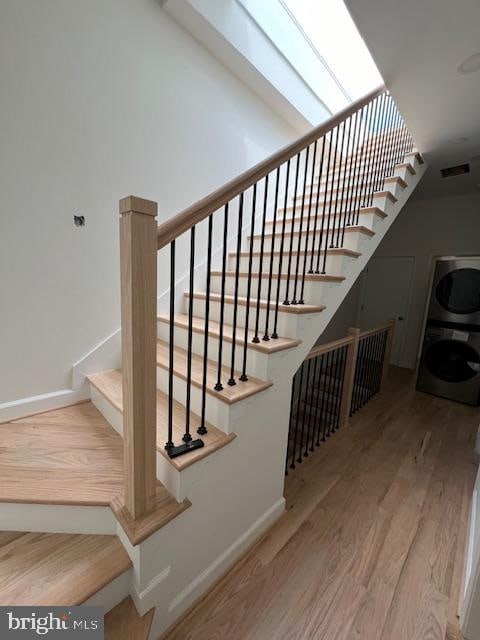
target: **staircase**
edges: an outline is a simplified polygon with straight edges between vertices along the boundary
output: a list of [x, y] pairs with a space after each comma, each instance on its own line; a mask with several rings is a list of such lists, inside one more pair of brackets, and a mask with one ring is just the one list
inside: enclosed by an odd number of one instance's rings
[[[389, 92], [382, 86], [310, 133], [157, 228], [155, 203], [131, 196], [121, 201], [122, 368], [88, 374], [90, 402], [11, 422], [0, 430], [0, 510], [3, 532], [0, 539], [1, 604], [57, 604], [100, 603], [111, 613], [106, 619], [108, 637], [120, 637], [118, 629], [138, 628], [138, 638], [157, 638], [284, 512], [283, 485], [288, 439], [292, 379], [426, 170]], [[61, 581], [53, 583], [57, 550], [64, 550]], [[27, 574], [37, 587], [27, 590], [21, 584]], [[157, 272], [163, 294], [157, 299]]]

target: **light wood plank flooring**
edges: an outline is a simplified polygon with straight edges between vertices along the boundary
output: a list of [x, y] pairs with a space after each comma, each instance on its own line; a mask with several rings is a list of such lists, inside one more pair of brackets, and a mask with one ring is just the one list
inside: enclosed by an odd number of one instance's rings
[[0, 502], [110, 506], [134, 545], [181, 513], [191, 505], [187, 499], [179, 505], [161, 483], [157, 482], [154, 512], [133, 523], [125, 511], [123, 498], [124, 482], [123, 440], [90, 401], [47, 412], [0, 425]]
[[467, 524], [476, 468], [473, 462], [473, 443], [480, 416], [478, 409], [415, 392], [411, 373], [392, 368], [386, 389], [353, 418], [350, 426], [337, 433], [286, 479], [287, 513], [165, 638], [172, 640], [394, 640], [442, 640], [456, 637], [458, 627], [456, 615], [462, 578]]
[[18, 605], [55, 606], [79, 605], [131, 567], [131, 561], [117, 536], [105, 535], [89, 535], [40, 533], [4, 532], [0, 531], [0, 602], [2, 606]]

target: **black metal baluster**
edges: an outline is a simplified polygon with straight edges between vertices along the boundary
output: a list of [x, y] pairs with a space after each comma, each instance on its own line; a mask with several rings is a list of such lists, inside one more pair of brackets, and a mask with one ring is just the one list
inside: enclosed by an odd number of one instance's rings
[[358, 410], [358, 401], [360, 392], [361, 382], [361, 370], [363, 366], [363, 357], [365, 346], [365, 339], [361, 338], [359, 341], [359, 346], [357, 356], [357, 360], [355, 374], [354, 387], [352, 401], [352, 407], [351, 416]]
[[[361, 202], [360, 197], [362, 190], [363, 182], [360, 178], [356, 181], [352, 204], [353, 208], [353, 215], [352, 217], [354, 226], [359, 224], [360, 208]], [[363, 156], [361, 156], [361, 165], [363, 172], [363, 176], [368, 182], [368, 177], [369, 165], [368, 160], [369, 156], [367, 147], [366, 151], [363, 145], [362, 150]], [[366, 107], [363, 107], [360, 113], [362, 119], [365, 123], [365, 129], [367, 125], [365, 113], [367, 113]]]
[[168, 441], [165, 447], [170, 458], [174, 458], [195, 449], [201, 448], [205, 445], [201, 439], [193, 440], [190, 432], [191, 414], [190, 410], [191, 404], [192, 369], [193, 316], [193, 301], [195, 254], [195, 225], [190, 229], [190, 261], [189, 284], [188, 325], [187, 350], [186, 402], [185, 411], [185, 432], [182, 438], [184, 444], [174, 447], [173, 438], [173, 376], [174, 354], [174, 334], [173, 330], [174, 322], [175, 284], [175, 241], [171, 242], [170, 295], [170, 318], [169, 371], [169, 394]]
[[312, 436], [310, 448], [310, 451], [314, 451], [315, 434], [317, 425], [316, 420], [316, 414], [318, 406], [317, 380], [318, 372], [318, 366], [322, 356], [318, 356], [314, 358], [314, 365], [312, 385], [311, 394], [311, 403], [312, 411], [313, 415], [311, 417], [312, 423], [312, 427], [311, 432]]
[[186, 424], [185, 433], [182, 438], [184, 442], [189, 443], [192, 439], [190, 432], [190, 417], [192, 374], [192, 352], [193, 330], [193, 305], [194, 283], [195, 249], [195, 225], [190, 230], [190, 263], [189, 286], [188, 324], [187, 363], [186, 400]]
[[382, 168], [384, 160], [386, 138], [385, 135], [385, 130], [388, 124], [389, 110], [390, 105], [389, 100], [389, 95], [385, 94], [384, 108], [382, 116], [381, 129], [381, 135], [378, 156], [374, 178], [374, 183], [372, 189], [372, 198], [373, 198], [374, 193], [378, 191], [381, 185], [382, 179]]
[[[309, 395], [311, 380], [311, 371], [312, 359], [309, 357], [307, 367], [307, 378], [305, 387], [306, 391], [303, 404], [304, 405], [303, 412], [303, 424], [301, 440], [302, 442], [302, 449], [304, 440], [305, 441], [305, 448], [303, 452], [303, 457], [308, 457], [308, 444], [310, 428], [311, 428], [309, 415], [310, 417], [311, 409], [308, 413], [308, 418], [307, 415], [307, 403], [310, 408], [311, 406], [309, 403]], [[304, 439], [304, 430], [306, 426], [306, 434]]]
[[235, 357], [236, 349], [237, 329], [238, 307], [239, 271], [240, 273], [240, 259], [243, 224], [243, 213], [244, 193], [242, 192], [239, 196], [239, 204], [237, 230], [236, 261], [236, 265], [234, 289], [234, 303], [233, 316], [232, 337], [231, 356], [230, 377], [227, 384], [230, 386], [236, 385], [235, 374]]
[[[302, 280], [301, 287], [299, 304], [304, 304], [304, 299], [305, 277], [307, 269], [307, 264], [308, 250], [310, 230], [311, 219], [312, 205], [312, 190], [311, 188], [309, 197], [308, 214], [306, 235], [304, 249], [304, 257], [302, 275]], [[312, 163], [311, 180], [312, 186], [313, 184], [315, 167], [317, 148], [317, 141], [315, 141], [314, 146]]]
[[[338, 226], [336, 242], [336, 247], [343, 246], [343, 240], [342, 240], [345, 224], [345, 215], [344, 208], [346, 208], [345, 198], [345, 192], [346, 180], [345, 169], [342, 170], [342, 164], [339, 170], [337, 184], [337, 194], [340, 193], [340, 180], [341, 183], [340, 211], [338, 217]], [[342, 138], [342, 154], [343, 168], [348, 158], [348, 149], [350, 141], [350, 134], [352, 117], [350, 116], [347, 121], [348, 123], [348, 131], [346, 135], [347, 145], [347, 150], [344, 149], [344, 144], [345, 130], [347, 126], [345, 122], [344, 131], [344, 135]], [[343, 160], [345, 150], [345, 162]]]
[[337, 356], [337, 361], [336, 384], [335, 388], [334, 409], [333, 432], [337, 431], [339, 424], [339, 406], [341, 397], [339, 396], [342, 383], [343, 353], [343, 347], [341, 347], [336, 350]]
[[[292, 382], [291, 396], [290, 409], [290, 418], [288, 436], [287, 449], [287, 465], [288, 463], [288, 459], [291, 458], [290, 468], [295, 470], [295, 450], [296, 434], [298, 427], [298, 421], [294, 417], [293, 409], [295, 397], [295, 391], [297, 387], [298, 371], [294, 376]], [[292, 433], [294, 438], [293, 451], [291, 445]], [[292, 426], [294, 419], [296, 421], [293, 429]], [[290, 450], [290, 457], [288, 454]], [[287, 469], [286, 471], [287, 475], [288, 473]]]
[[388, 112], [387, 117], [387, 121], [386, 125], [387, 131], [384, 136], [384, 146], [383, 157], [381, 163], [379, 181], [378, 180], [377, 190], [382, 189], [384, 185], [384, 181], [387, 176], [388, 171], [387, 171], [390, 158], [391, 152], [389, 137], [392, 124], [393, 112], [393, 102], [391, 96], [389, 96]]
[[326, 357], [324, 379], [325, 380], [321, 381], [322, 397], [321, 411], [323, 427], [322, 441], [325, 442], [326, 440], [327, 413], [328, 407], [328, 393], [329, 381], [331, 362], [331, 352], [327, 352]]
[[242, 373], [240, 377], [241, 381], [248, 381], [247, 371], [247, 354], [249, 338], [249, 324], [251, 303], [250, 303], [252, 279], [252, 270], [253, 252], [255, 229], [256, 200], [257, 186], [256, 182], [253, 187], [252, 199], [251, 218], [250, 240], [249, 255], [249, 261], [247, 281], [246, 306], [245, 313], [245, 320], [244, 341], [243, 354]]
[[[265, 323], [265, 330], [263, 338], [264, 341], [268, 341], [270, 337], [274, 338], [278, 338], [277, 334], [273, 333], [269, 336], [270, 305], [271, 303], [271, 294], [273, 275], [273, 266], [275, 250], [276, 232], [277, 211], [278, 203], [279, 178], [280, 172], [280, 167], [278, 167], [276, 171], [274, 206], [274, 211], [272, 235], [270, 258], [270, 263], [268, 283], [267, 298], [266, 303], [267, 305]], [[277, 286], [280, 287], [280, 279]]]
[[333, 429], [335, 398], [335, 390], [336, 388], [337, 376], [338, 356], [336, 351], [332, 351], [332, 358], [330, 378], [329, 391], [329, 400], [328, 411], [329, 415], [328, 422], [328, 430], [327, 437], [333, 434]]
[[300, 225], [298, 233], [297, 251], [296, 260], [295, 276], [293, 294], [293, 298], [290, 304], [303, 304], [303, 301], [297, 301], [297, 290], [299, 275], [299, 268], [301, 256], [301, 249], [304, 215], [305, 205], [306, 187], [308, 168], [310, 146], [306, 147], [305, 163], [305, 167], [303, 180], [302, 199], [300, 217]]
[[[331, 177], [332, 177], [327, 220], [327, 228], [325, 238], [325, 248], [323, 262], [322, 273], [326, 274], [326, 264], [328, 252], [329, 249], [333, 248], [333, 236], [334, 232], [335, 218], [338, 212], [337, 210], [338, 206], [338, 199], [335, 193], [334, 188], [336, 174], [338, 154], [338, 148], [339, 126], [336, 126], [334, 130], [335, 131], [334, 158], [333, 167], [331, 171]], [[331, 226], [332, 206], [335, 200], [335, 206], [333, 213], [333, 219], [332, 228]], [[334, 201], [334, 193], [335, 195], [335, 199]]]
[[[317, 261], [315, 273], [320, 274], [320, 264], [323, 240], [324, 234], [326, 210], [327, 204], [329, 179], [331, 167], [331, 156], [333, 144], [333, 131], [331, 131], [330, 136], [327, 165], [324, 196], [323, 200], [322, 215], [321, 225], [317, 255]], [[324, 250], [326, 254], [328, 243], [328, 226], [327, 231]]]
[[377, 393], [380, 389], [381, 385], [381, 381], [385, 357], [387, 337], [388, 337], [388, 331], [383, 331], [382, 338], [380, 346], [379, 360], [377, 376], [376, 387]]
[[396, 166], [400, 161], [399, 146], [399, 137], [401, 133], [401, 117], [399, 112], [394, 102], [395, 120], [395, 131], [394, 138], [392, 143], [393, 151], [393, 159], [391, 168], [392, 175]]
[[[278, 268], [278, 277], [275, 307], [274, 325], [273, 329], [272, 338], [278, 338], [278, 322], [279, 306], [282, 277], [283, 256], [285, 235], [286, 222], [286, 218], [284, 214], [282, 225], [281, 237]], [[286, 181], [284, 199], [284, 211], [286, 210], [288, 202], [289, 179], [290, 173], [290, 158], [287, 162], [286, 173]]]
[[[348, 179], [345, 202], [345, 210], [343, 218], [342, 233], [342, 237], [341, 244], [344, 245], [345, 228], [351, 225], [351, 214], [352, 202], [351, 197], [355, 184], [355, 180], [360, 178], [356, 170], [358, 157], [357, 154], [357, 148], [360, 128], [359, 125], [360, 116], [358, 111], [353, 116], [355, 120], [354, 130], [351, 143], [352, 148], [350, 155], [344, 167], [344, 178]], [[348, 161], [348, 171], [347, 168], [347, 163]]]
[[382, 368], [383, 358], [382, 351], [383, 353], [383, 348], [385, 332], [379, 334], [378, 338], [376, 356], [376, 368], [374, 380], [374, 394], [378, 393], [380, 386]]
[[322, 412], [318, 417], [318, 412], [320, 408], [320, 401], [321, 395], [320, 391], [325, 361], [325, 354], [321, 354], [318, 381], [316, 388], [316, 395], [317, 393], [316, 401], [315, 418], [314, 418], [316, 426], [316, 436], [315, 445], [320, 447], [320, 436], [322, 417]]
[[175, 239], [170, 244], [170, 289], [169, 312], [169, 348], [168, 391], [168, 434], [165, 448], [168, 454], [174, 448], [173, 435], [173, 394], [174, 348], [174, 331], [175, 309]]
[[205, 317], [204, 334], [204, 344], [202, 390], [202, 399], [201, 422], [197, 432], [198, 434], [203, 435], [207, 434], [206, 423], [206, 398], [207, 376], [208, 351], [209, 333], [210, 294], [211, 286], [211, 265], [212, 243], [213, 221], [213, 214], [210, 214], [208, 220], [207, 262], [206, 285]]
[[[320, 163], [319, 172], [319, 176], [316, 197], [315, 212], [314, 225], [312, 243], [310, 266], [308, 273], [313, 275], [313, 265], [315, 253], [315, 249], [317, 233], [318, 229], [318, 214], [321, 185], [322, 176], [324, 160], [325, 156], [325, 136], [323, 136], [322, 143], [321, 159]], [[312, 184], [312, 190], [313, 188], [313, 182]]]
[[369, 104], [369, 108], [367, 114], [366, 131], [367, 129], [369, 134], [368, 141], [368, 150], [369, 154], [367, 164], [368, 169], [365, 173], [365, 178], [362, 182], [362, 186], [360, 190], [360, 198], [358, 204], [359, 210], [368, 203], [369, 185], [371, 177], [371, 171], [373, 164], [374, 156], [372, 140], [373, 136], [372, 131], [372, 127], [376, 120], [376, 114], [378, 103], [375, 101]]
[[366, 391], [362, 400], [362, 405], [363, 407], [370, 398], [372, 394], [372, 379], [374, 372], [374, 358], [376, 342], [376, 333], [367, 338], [367, 354], [366, 359], [365, 382], [365, 387]]
[[346, 368], [348, 347], [344, 346], [341, 350], [341, 355], [342, 363], [340, 375], [341, 375], [341, 379], [338, 397], [337, 410], [336, 409], [337, 417], [337, 428], [340, 429], [340, 412], [344, 389]]
[[[290, 305], [289, 297], [290, 281], [291, 275], [292, 257], [294, 237], [296, 202], [298, 183], [299, 170], [300, 160], [300, 153], [298, 153], [296, 157], [296, 165], [294, 189], [292, 216], [290, 226], [290, 241], [287, 272], [286, 287], [286, 292], [285, 299], [283, 303], [285, 305]], [[285, 207], [284, 212], [284, 216], [286, 216], [287, 211]]]
[[263, 209], [262, 220], [261, 245], [259, 259], [258, 283], [257, 290], [256, 313], [254, 336], [252, 340], [253, 343], [260, 343], [259, 334], [259, 327], [261, 303], [262, 272], [263, 270], [263, 260], [265, 237], [265, 232], [266, 216], [268, 193], [268, 173], [265, 178]]
[[[296, 411], [297, 419], [297, 424], [300, 419], [300, 407], [302, 398], [303, 384], [303, 379], [305, 362], [302, 363], [300, 370], [299, 386], [297, 404], [297, 413]], [[297, 460], [298, 464], [302, 462], [302, 446], [303, 440], [304, 422], [302, 417], [302, 428], [300, 444], [299, 449], [299, 456]], [[296, 441], [295, 444], [296, 447]]]
[[385, 112], [386, 98], [386, 93], [383, 93], [379, 98], [380, 103], [379, 108], [379, 114], [376, 123], [376, 136], [374, 157], [375, 156], [372, 170], [370, 190], [370, 196], [368, 202], [368, 206], [371, 206], [373, 202], [373, 196], [377, 179], [378, 171], [381, 155], [381, 133], [383, 126]]
[[226, 273], [227, 251], [228, 229], [229, 203], [226, 203], [224, 207], [223, 249], [222, 260], [222, 274], [221, 291], [220, 308], [219, 331], [218, 365], [217, 377], [217, 381], [214, 388], [217, 392], [223, 390], [223, 385], [221, 381], [222, 373], [222, 364], [223, 342], [224, 324], [225, 302], [225, 289]]

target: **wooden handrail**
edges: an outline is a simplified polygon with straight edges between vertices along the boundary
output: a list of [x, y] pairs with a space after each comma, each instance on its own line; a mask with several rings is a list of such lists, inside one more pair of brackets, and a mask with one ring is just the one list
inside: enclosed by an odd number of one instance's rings
[[393, 322], [389, 321], [383, 325], [381, 325], [372, 329], [363, 331], [360, 331], [359, 338], [361, 339], [373, 335], [377, 333], [381, 333], [387, 330], [391, 329], [392, 323]]
[[311, 351], [306, 356], [305, 360], [307, 360], [340, 348], [349, 345], [354, 339], [351, 335], [343, 338], [323, 344], [313, 347]]
[[382, 85], [360, 99], [354, 102], [344, 109], [294, 142], [286, 146], [218, 189], [160, 225], [157, 229], [157, 246], [159, 250], [203, 220], [209, 215], [246, 190], [288, 160], [362, 108], [384, 92], [387, 88]]

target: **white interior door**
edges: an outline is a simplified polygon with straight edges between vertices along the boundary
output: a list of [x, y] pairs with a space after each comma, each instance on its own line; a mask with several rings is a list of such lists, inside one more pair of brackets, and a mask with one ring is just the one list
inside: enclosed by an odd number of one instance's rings
[[404, 341], [404, 335], [411, 288], [414, 272], [415, 261], [414, 257], [375, 257], [370, 260], [364, 272], [364, 279], [359, 316], [360, 329], [369, 329], [382, 324], [390, 318], [395, 318], [396, 324], [392, 352], [391, 363], [398, 366], [402, 366], [402, 352]]

